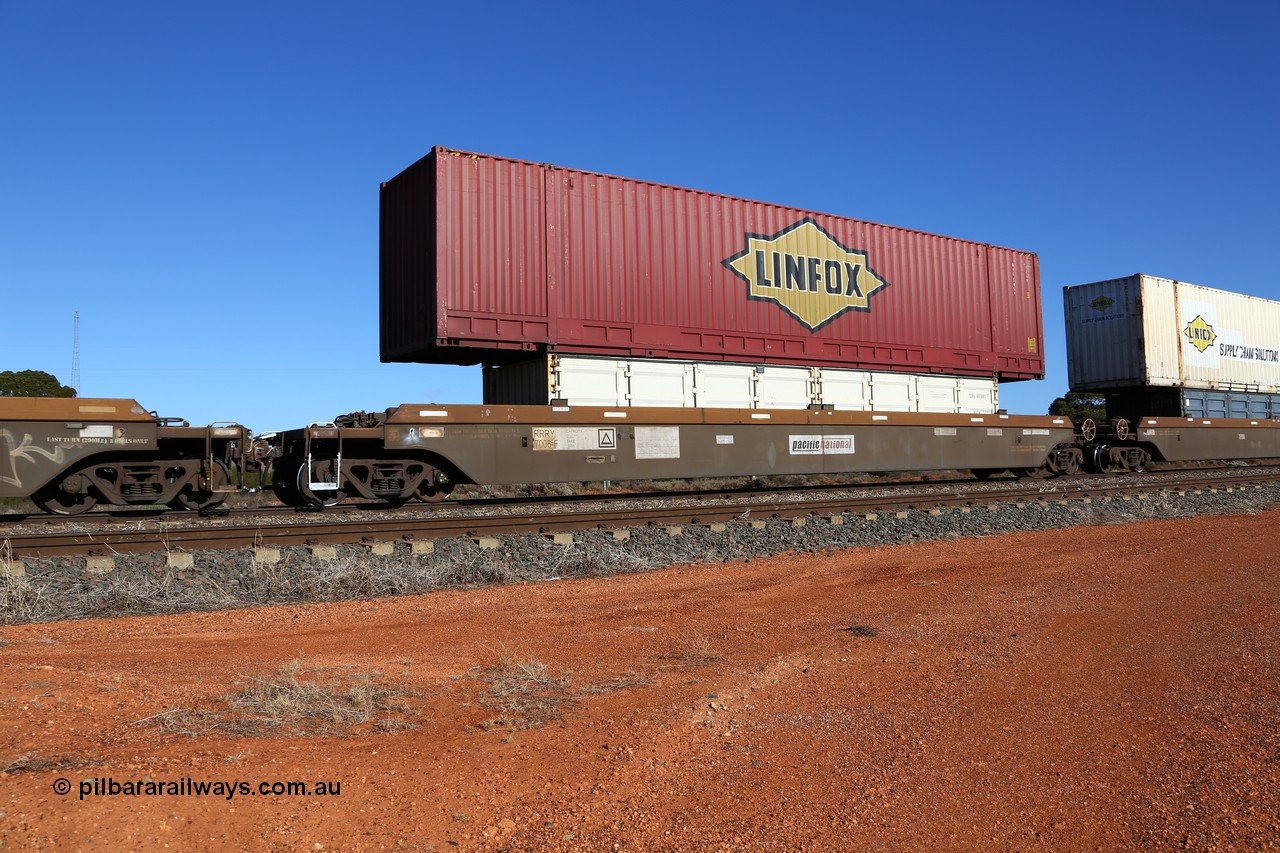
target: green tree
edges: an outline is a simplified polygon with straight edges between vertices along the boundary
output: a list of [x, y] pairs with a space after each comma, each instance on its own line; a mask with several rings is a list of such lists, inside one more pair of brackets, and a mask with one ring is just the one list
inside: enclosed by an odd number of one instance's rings
[[1069, 392], [1064, 396], [1056, 399], [1049, 405], [1048, 414], [1056, 416], [1066, 416], [1077, 424], [1088, 418], [1092, 418], [1096, 422], [1101, 423], [1107, 419], [1105, 395], [1082, 392]]
[[42, 371], [27, 370], [23, 371], [0, 371], [0, 396], [7, 397], [76, 397], [77, 391], [73, 388], [62, 385], [54, 375]]

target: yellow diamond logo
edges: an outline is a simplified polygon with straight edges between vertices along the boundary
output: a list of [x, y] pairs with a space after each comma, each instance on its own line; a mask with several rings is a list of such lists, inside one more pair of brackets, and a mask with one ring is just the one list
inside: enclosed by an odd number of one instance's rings
[[1212, 327], [1198, 314], [1194, 320], [1190, 321], [1182, 332], [1188, 339], [1189, 343], [1197, 348], [1200, 352], [1204, 352], [1207, 348], [1213, 344], [1217, 336]]
[[814, 332], [846, 311], [870, 311], [870, 296], [890, 284], [872, 270], [865, 252], [844, 246], [809, 216], [771, 236], [747, 234], [746, 249], [721, 262], [725, 267], [747, 282], [749, 298], [775, 302]]

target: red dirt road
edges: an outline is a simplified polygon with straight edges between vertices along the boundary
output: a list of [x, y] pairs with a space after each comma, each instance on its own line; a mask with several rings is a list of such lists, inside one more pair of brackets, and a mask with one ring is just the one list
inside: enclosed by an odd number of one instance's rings
[[[1122, 849], [1126, 848], [1277, 849], [1280, 833], [1280, 510], [1257, 514], [1088, 528], [673, 569], [651, 574], [445, 593], [398, 599], [166, 617], [102, 620], [0, 629], [0, 768], [0, 834], [7, 849], [167, 849], [398, 850], [507, 849], [565, 850]], [[299, 659], [308, 679], [377, 672], [377, 682], [411, 691], [399, 716], [417, 728], [379, 732], [367, 723], [330, 735], [173, 734], [142, 718], [196, 708], [225, 709], [218, 698]], [[176, 784], [187, 777], [197, 782], [341, 782], [340, 796], [92, 795], [93, 779]], [[495, 724], [491, 667], [502, 657], [565, 682], [535, 708], [553, 717], [532, 728]]]

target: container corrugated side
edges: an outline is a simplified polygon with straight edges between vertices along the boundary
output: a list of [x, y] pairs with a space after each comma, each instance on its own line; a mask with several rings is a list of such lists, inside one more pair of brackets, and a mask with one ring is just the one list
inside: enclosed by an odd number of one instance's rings
[[521, 359], [532, 351], [634, 358], [667, 358], [863, 368], [1025, 379], [1044, 375], [1038, 261], [1035, 254], [911, 230], [646, 182], [438, 148], [382, 187], [382, 360], [497, 364]]
[[1069, 380], [1072, 391], [1103, 390], [1135, 386], [1172, 387], [1206, 390], [1231, 389], [1264, 393], [1280, 393], [1280, 302], [1139, 274], [1064, 289]]
[[1065, 287], [1063, 291], [1069, 385], [1072, 390], [1148, 384], [1143, 346], [1141, 287], [1137, 275], [1100, 282]]

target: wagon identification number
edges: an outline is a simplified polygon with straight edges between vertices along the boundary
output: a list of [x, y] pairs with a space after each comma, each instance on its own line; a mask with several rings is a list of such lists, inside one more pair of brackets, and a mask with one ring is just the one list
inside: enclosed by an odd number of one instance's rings
[[871, 268], [867, 252], [846, 247], [809, 216], [770, 236], [746, 233], [746, 248], [723, 261], [726, 268], [748, 284], [749, 299], [774, 302], [814, 332], [847, 311], [871, 311], [871, 296], [890, 285]]
[[536, 427], [532, 429], [533, 449], [537, 451], [548, 451], [569, 450], [573, 451], [594, 450], [613, 450], [617, 448], [616, 428], [610, 427]]

